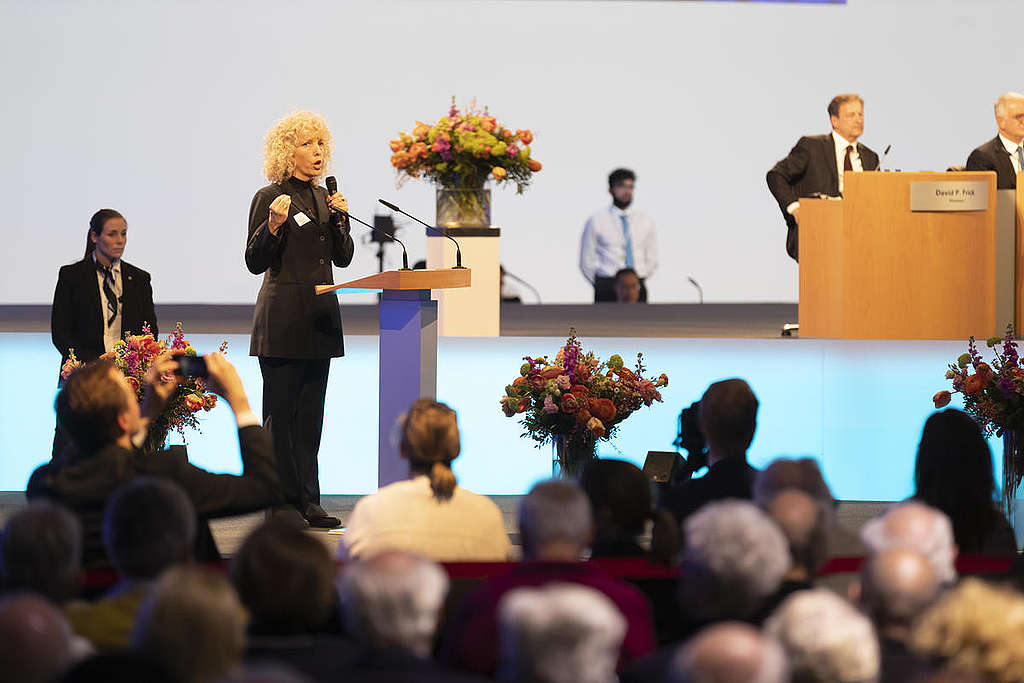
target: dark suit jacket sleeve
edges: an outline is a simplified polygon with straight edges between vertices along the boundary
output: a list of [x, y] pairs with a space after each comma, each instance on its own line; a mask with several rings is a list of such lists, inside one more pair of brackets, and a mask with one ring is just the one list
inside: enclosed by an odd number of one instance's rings
[[239, 438], [243, 468], [242, 475], [215, 474], [194, 466], [181, 456], [166, 454], [151, 456], [155, 462], [164, 461], [154, 467], [162, 471], [157, 473], [172, 477], [186, 490], [192, 500], [198, 515], [205, 518], [234, 515], [258, 510], [277, 503], [279, 492], [278, 477], [271, 444], [266, 432], [260, 426], [248, 426], [239, 430]]
[[340, 267], [346, 267], [351, 263], [354, 253], [354, 242], [351, 236], [348, 221], [346, 219], [338, 221], [331, 222], [333, 236], [332, 253], [332, 260], [335, 266]]
[[972, 151], [967, 160], [966, 167], [967, 171], [998, 171], [995, 160], [984, 147], [979, 147]]
[[71, 274], [71, 266], [64, 266], [60, 269], [51, 310], [51, 337], [54, 345], [64, 358], [68, 357], [70, 347], [75, 343], [73, 339], [74, 321]]
[[268, 226], [269, 208], [272, 202], [280, 193], [275, 194], [265, 187], [254, 196], [250, 210], [248, 224], [248, 235], [245, 253], [245, 259], [246, 265], [250, 272], [257, 275], [267, 270], [280, 256], [284, 242], [286, 225], [282, 225], [276, 236], [271, 233]]
[[779, 161], [767, 174], [766, 178], [769, 189], [777, 201], [784, 215], [786, 215], [786, 207], [799, 200], [795, 186], [807, 171], [810, 158], [808, 138], [802, 137], [793, 148], [787, 157]]
[[140, 314], [143, 322], [148, 322], [154, 338], [159, 339], [159, 331], [153, 298], [153, 291], [151, 281], [151, 276], [147, 271], [138, 271], [140, 279], [139, 285], [141, 302]]

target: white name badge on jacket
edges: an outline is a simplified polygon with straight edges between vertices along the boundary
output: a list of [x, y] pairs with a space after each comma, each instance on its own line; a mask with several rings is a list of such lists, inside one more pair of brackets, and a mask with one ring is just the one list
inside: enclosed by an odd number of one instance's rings
[[296, 224], [300, 227], [311, 221], [303, 212], [297, 212], [293, 217]]

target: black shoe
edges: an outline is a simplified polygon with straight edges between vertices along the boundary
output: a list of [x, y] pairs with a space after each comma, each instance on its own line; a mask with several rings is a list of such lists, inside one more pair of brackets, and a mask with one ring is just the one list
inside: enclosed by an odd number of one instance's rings
[[297, 529], [306, 529], [308, 525], [305, 519], [294, 506], [283, 506], [266, 510], [266, 520], [268, 521], [272, 519], [283, 522]]
[[320, 505], [313, 503], [309, 503], [306, 507], [303, 516], [311, 527], [320, 528], [335, 528], [341, 526], [341, 521], [336, 517], [329, 515]]

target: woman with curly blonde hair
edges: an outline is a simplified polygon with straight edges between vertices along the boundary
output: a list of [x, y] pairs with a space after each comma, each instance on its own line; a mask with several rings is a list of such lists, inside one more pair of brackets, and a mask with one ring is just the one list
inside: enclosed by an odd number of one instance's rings
[[346, 216], [347, 200], [339, 193], [330, 194], [319, 184], [330, 162], [333, 142], [325, 121], [319, 114], [299, 110], [276, 123], [266, 135], [263, 171], [270, 184], [256, 192], [250, 207], [245, 259], [249, 271], [263, 278], [254, 313], [250, 354], [258, 357], [264, 382], [263, 401], [264, 424], [269, 426], [276, 456], [284, 503], [295, 508], [310, 525], [321, 527], [339, 526], [340, 520], [327, 514], [320, 505], [317, 458], [321, 435], [330, 359], [344, 355], [341, 314], [336, 294], [314, 295], [314, 284], [333, 284], [332, 266], [347, 267], [353, 258], [354, 246]]

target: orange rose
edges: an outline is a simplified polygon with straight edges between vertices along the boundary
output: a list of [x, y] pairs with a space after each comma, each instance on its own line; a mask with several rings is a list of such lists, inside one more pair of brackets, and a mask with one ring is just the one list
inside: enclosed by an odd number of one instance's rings
[[546, 380], [556, 379], [560, 375], [563, 373], [563, 369], [557, 366], [546, 366], [541, 372], [541, 376]]
[[986, 363], [980, 363], [977, 368], [977, 373], [986, 383], [993, 378], [995, 374], [990, 366]]
[[413, 136], [418, 140], [422, 140], [426, 139], [429, 133], [430, 129], [427, 125], [421, 122], [417, 122], [417, 124], [413, 130]]
[[590, 377], [591, 372], [591, 368], [584, 364], [578, 364], [576, 370], [576, 376], [579, 381], [584, 382]]
[[521, 141], [525, 144], [528, 145], [533, 141], [534, 137], [531, 131], [527, 129], [523, 130], [516, 130], [516, 133]]
[[614, 404], [610, 399], [602, 398], [591, 398], [588, 403], [588, 407], [591, 414], [596, 418], [603, 421], [608, 421], [614, 418], [616, 414], [616, 409]]
[[492, 174], [495, 179], [500, 181], [506, 177], [507, 173], [505, 169], [499, 166], [497, 166], [492, 169]]
[[429, 151], [427, 145], [422, 142], [416, 142], [411, 146], [408, 153], [414, 157], [427, 158]]
[[589, 398], [589, 389], [585, 386], [577, 384], [570, 387], [570, 393], [574, 394], [579, 398], [584, 400]]
[[523, 376], [519, 376], [513, 381], [512, 385], [516, 387], [524, 385], [528, 382], [527, 377]]
[[392, 152], [398, 152], [404, 149], [404, 145], [400, 139], [392, 139], [389, 143], [390, 148]]
[[981, 392], [984, 388], [986, 383], [979, 374], [972, 374], [965, 380], [964, 393], [968, 395], [974, 395]]
[[576, 414], [576, 423], [586, 425], [592, 416], [590, 412], [585, 408], [581, 408]]
[[947, 390], [943, 390], [936, 393], [933, 397], [933, 402], [936, 409], [942, 408], [948, 405], [951, 400], [951, 392]]
[[527, 161], [529, 169], [533, 172], [539, 172], [542, 168], [542, 163], [532, 158]]

